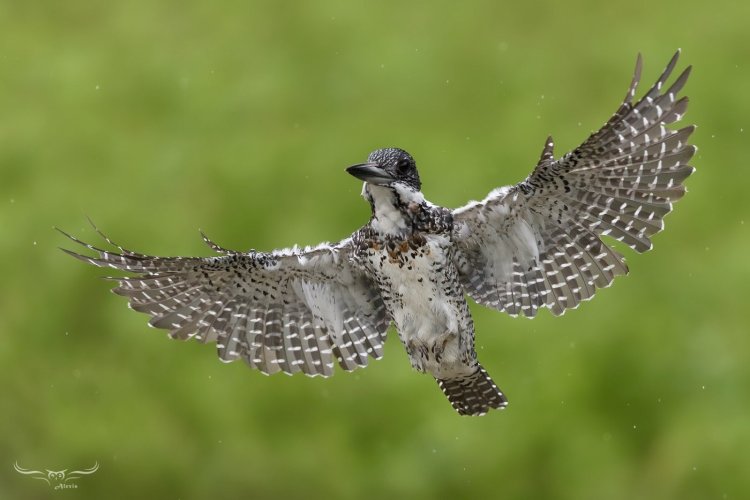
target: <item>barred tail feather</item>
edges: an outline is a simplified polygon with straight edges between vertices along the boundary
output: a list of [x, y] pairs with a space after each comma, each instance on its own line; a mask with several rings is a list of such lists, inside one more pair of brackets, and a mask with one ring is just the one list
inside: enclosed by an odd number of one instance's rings
[[440, 388], [447, 397], [455, 410], [460, 414], [477, 416], [486, 414], [491, 409], [504, 409], [508, 403], [507, 399], [481, 365], [477, 365], [476, 371], [468, 376], [446, 379], [436, 379]]

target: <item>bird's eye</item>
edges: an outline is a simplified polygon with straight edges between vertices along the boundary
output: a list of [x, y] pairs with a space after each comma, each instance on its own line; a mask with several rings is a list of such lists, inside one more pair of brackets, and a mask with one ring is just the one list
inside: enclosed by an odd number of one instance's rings
[[408, 160], [404, 159], [398, 162], [397, 167], [399, 171], [403, 173], [407, 171], [408, 170], [410, 166], [410, 162]]

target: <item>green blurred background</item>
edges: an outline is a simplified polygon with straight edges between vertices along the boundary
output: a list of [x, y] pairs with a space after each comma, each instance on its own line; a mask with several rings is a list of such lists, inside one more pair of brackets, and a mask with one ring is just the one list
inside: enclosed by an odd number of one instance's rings
[[[65, 1], [0, 2], [0, 245], [2, 259], [0, 307], [0, 499], [49, 498], [58, 495], [86, 498], [374, 498], [733, 499], [750, 497], [750, 340], [748, 336], [749, 167], [750, 3], [729, 1], [599, 2], [199, 2], [142, 0], [129, 2]], [[697, 123], [695, 173], [688, 181], [689, 191], [646, 256], [626, 251], [632, 274], [560, 319], [543, 312], [533, 322], [474, 307], [480, 359], [511, 399], [509, 409], [479, 418], [457, 417], [431, 379], [414, 373], [392, 331], [384, 359], [364, 370], [325, 379], [266, 377], [239, 364], [221, 365], [211, 347], [171, 341], [109, 292], [101, 272], [68, 258], [56, 247], [70, 244], [51, 229], [55, 224], [89, 240], [96, 240], [84, 217], [89, 214], [114, 240], [153, 254], [211, 255], [198, 236], [198, 227], [228, 248], [270, 248], [340, 239], [367, 220], [369, 207], [359, 197], [360, 183], [343, 172], [375, 148], [396, 145], [412, 151], [420, 165], [426, 194], [434, 202], [453, 207], [484, 196], [492, 187], [521, 181], [535, 164], [547, 133], [555, 135], [558, 155], [574, 147], [610, 116], [625, 93], [637, 52], [645, 56], [644, 84], [651, 84], [677, 47], [684, 49], [680, 66], [695, 65], [686, 92], [692, 100], [686, 123]], [[13, 462], [30, 469], [75, 469], [100, 463], [99, 471], [78, 481], [78, 489], [60, 492], [13, 471]]]

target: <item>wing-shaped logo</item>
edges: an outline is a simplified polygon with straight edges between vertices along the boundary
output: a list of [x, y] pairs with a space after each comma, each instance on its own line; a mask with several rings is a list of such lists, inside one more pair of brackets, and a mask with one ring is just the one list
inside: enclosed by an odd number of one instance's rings
[[49, 485], [51, 485], [50, 481], [48, 478], [49, 473], [37, 470], [25, 469], [19, 466], [16, 461], [14, 468], [18, 473], [30, 476], [31, 478], [45, 481]]
[[18, 473], [29, 476], [31, 478], [45, 481], [48, 485], [55, 489], [78, 488], [76, 484], [70, 482], [79, 479], [83, 476], [92, 474], [98, 470], [99, 466], [98, 461], [90, 468], [79, 470], [75, 470], [68, 472], [68, 469], [54, 471], [47, 469], [43, 471], [40, 470], [26, 469], [20, 466], [15, 461], [14, 468]]
[[75, 470], [68, 473], [64, 480], [66, 482], [73, 480], [79, 479], [82, 475], [88, 475], [92, 474], [97, 471], [99, 467], [98, 462], [95, 462], [94, 466], [90, 468], [82, 470]]

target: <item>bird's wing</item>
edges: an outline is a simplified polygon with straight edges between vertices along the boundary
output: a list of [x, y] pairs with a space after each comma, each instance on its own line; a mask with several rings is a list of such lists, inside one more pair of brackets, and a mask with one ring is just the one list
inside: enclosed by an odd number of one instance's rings
[[48, 474], [42, 471], [27, 469], [20, 467], [15, 461], [14, 468], [17, 472], [21, 474], [28, 475], [34, 479], [43, 480], [49, 484], [51, 483], [48, 478]]
[[641, 74], [641, 56], [637, 60], [634, 77], [624, 101], [609, 121], [581, 145], [558, 160], [554, 160], [552, 139], [548, 138], [537, 167], [522, 183], [493, 190], [482, 202], [473, 202], [454, 211], [454, 237], [458, 248], [455, 259], [466, 292], [478, 303], [516, 315], [535, 316], [539, 308], [548, 307], [556, 316], [592, 297], [596, 289], [610, 285], [614, 277], [628, 272], [624, 258], [599, 238], [606, 235], [621, 241], [640, 253], [652, 248], [650, 237], [663, 229], [663, 218], [685, 193], [684, 180], [695, 170], [687, 164], [697, 149], [687, 142], [695, 127], [691, 125], [675, 131], [666, 127], [682, 118], [688, 103], [687, 97], [677, 98], [690, 73], [690, 67], [686, 68], [669, 88], [664, 87], [678, 59], [678, 51], [655, 84], [637, 103], [632, 103]]
[[64, 481], [67, 482], [71, 480], [79, 479], [83, 475], [87, 475], [92, 474], [98, 470], [99, 466], [98, 462], [95, 462], [95, 465], [90, 468], [82, 470], [74, 470], [67, 474]]
[[227, 362], [240, 358], [267, 375], [281, 371], [290, 374], [300, 371], [308, 375], [332, 376], [335, 360], [347, 371], [366, 365], [369, 356], [378, 359], [382, 356], [385, 337], [390, 320], [378, 291], [368, 279], [349, 265], [350, 240], [303, 249], [294, 248], [265, 253], [252, 251], [244, 253], [223, 249], [203, 236], [207, 244], [224, 255], [213, 257], [154, 257], [126, 250], [105, 237], [120, 252], [111, 252], [94, 247], [63, 232], [66, 236], [97, 254], [89, 256], [62, 249], [85, 263], [129, 272], [135, 276], [108, 278], [119, 282], [113, 292], [128, 297], [130, 308], [149, 314], [151, 326], [168, 330], [172, 338], [185, 340], [192, 338], [204, 343], [216, 341], [220, 360]]

